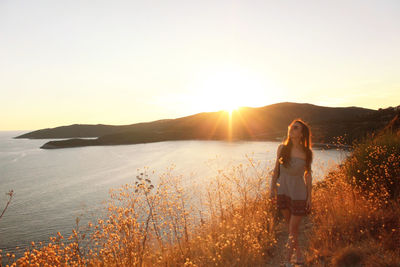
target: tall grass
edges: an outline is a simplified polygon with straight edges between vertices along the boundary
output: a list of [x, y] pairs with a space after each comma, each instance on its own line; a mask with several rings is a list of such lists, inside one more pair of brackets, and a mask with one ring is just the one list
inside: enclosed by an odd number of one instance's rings
[[21, 258], [16, 259], [9, 255], [7, 261], [12, 266], [49, 266], [58, 265], [79, 266], [83, 265], [98, 266], [235, 266], [263, 266], [270, 255], [270, 251], [276, 244], [273, 221], [275, 210], [266, 197], [266, 177], [269, 171], [261, 167], [260, 163], [248, 158], [248, 164], [241, 164], [225, 170], [220, 170], [208, 185], [198, 190], [183, 186], [184, 178], [174, 174], [173, 169], [160, 176], [158, 184], [153, 186], [151, 180], [155, 174], [146, 169], [139, 172], [134, 182], [111, 192], [111, 199], [107, 209], [107, 217], [82, 227], [78, 225], [71, 236], [65, 239], [60, 233], [47, 244], [34, 244]]

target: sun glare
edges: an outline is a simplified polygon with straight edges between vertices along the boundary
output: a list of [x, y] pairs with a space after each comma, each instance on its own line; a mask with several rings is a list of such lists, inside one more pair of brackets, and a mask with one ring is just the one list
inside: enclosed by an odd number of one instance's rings
[[231, 67], [221, 68], [222, 69], [209, 70], [203, 73], [199, 72], [197, 77], [190, 86], [190, 88], [193, 93], [195, 101], [194, 105], [200, 110], [205, 111], [218, 111], [222, 110], [231, 113], [241, 107], [248, 106], [250, 107], [263, 106], [274, 101], [276, 97], [276, 91], [274, 86], [269, 85], [265, 78], [246, 69], [235, 68]]
[[225, 111], [230, 113], [230, 114], [234, 111], [238, 110], [239, 108], [239, 106], [237, 106], [231, 105], [233, 106], [228, 106], [223, 109]]

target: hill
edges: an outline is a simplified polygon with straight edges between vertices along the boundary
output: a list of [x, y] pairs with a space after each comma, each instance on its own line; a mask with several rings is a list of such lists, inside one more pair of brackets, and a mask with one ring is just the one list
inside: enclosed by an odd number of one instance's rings
[[[350, 144], [355, 139], [362, 137], [367, 133], [376, 131], [384, 127], [395, 116], [396, 108], [375, 110], [356, 107], [326, 107], [303, 103], [296, 103], [284, 102], [257, 108], [244, 107], [230, 114], [224, 111], [202, 113], [180, 118], [120, 126], [104, 125], [73, 125], [35, 131], [16, 137], [23, 138], [47, 139], [52, 138], [75, 138], [70, 140], [52, 141], [45, 144], [42, 148], [54, 148], [96, 145], [108, 145], [129, 144], [176, 140], [282, 140], [286, 134], [288, 125], [294, 118], [301, 118], [310, 124], [312, 128], [314, 142], [327, 143], [337, 142], [337, 136], [343, 136], [341, 143]], [[97, 137], [97, 139], [86, 140], [82, 139], [75, 139], [78, 137]]]

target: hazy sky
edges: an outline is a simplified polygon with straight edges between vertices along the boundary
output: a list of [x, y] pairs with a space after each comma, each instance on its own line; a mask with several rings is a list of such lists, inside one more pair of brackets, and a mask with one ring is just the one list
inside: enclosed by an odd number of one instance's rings
[[176, 118], [204, 111], [216, 111], [236, 106], [250, 106], [257, 107], [285, 101], [307, 103], [326, 106], [357, 106], [375, 109], [400, 105], [400, 1], [349, 1], [244, 1], [194, 1], [186, 0], [178, 1], [162, 0], [158, 1], [38, 0], [0, 0], [0, 130], [35, 129], [80, 123], [126, 124], [168, 118]]

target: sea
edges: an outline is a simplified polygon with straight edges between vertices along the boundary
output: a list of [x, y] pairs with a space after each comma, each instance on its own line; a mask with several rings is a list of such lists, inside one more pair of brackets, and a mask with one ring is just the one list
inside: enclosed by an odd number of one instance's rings
[[[280, 142], [229, 141], [170, 141], [141, 144], [110, 146], [99, 146], [46, 150], [40, 148], [47, 140], [14, 139], [27, 131], [2, 131], [0, 135], [0, 215], [9, 199], [8, 192], [13, 189], [14, 195], [6, 211], [0, 221], [0, 249], [3, 253], [21, 251], [30, 247], [31, 242], [49, 241], [49, 237], [59, 232], [65, 236], [69, 235], [79, 219], [80, 223], [96, 220], [110, 198], [110, 189], [117, 189], [126, 184], [132, 184], [139, 173], [146, 172], [154, 185], [158, 184], [159, 176], [168, 172], [181, 177], [186, 187], [201, 184], [207, 184], [215, 178], [219, 170], [226, 170], [240, 164], [249, 164], [249, 159], [258, 164], [258, 168], [265, 171], [266, 179], [270, 178], [270, 171], [274, 166], [277, 148]], [[333, 169], [345, 159], [349, 152], [332, 149], [328, 150], [314, 149], [313, 173], [313, 182], [322, 180], [326, 173]]]

